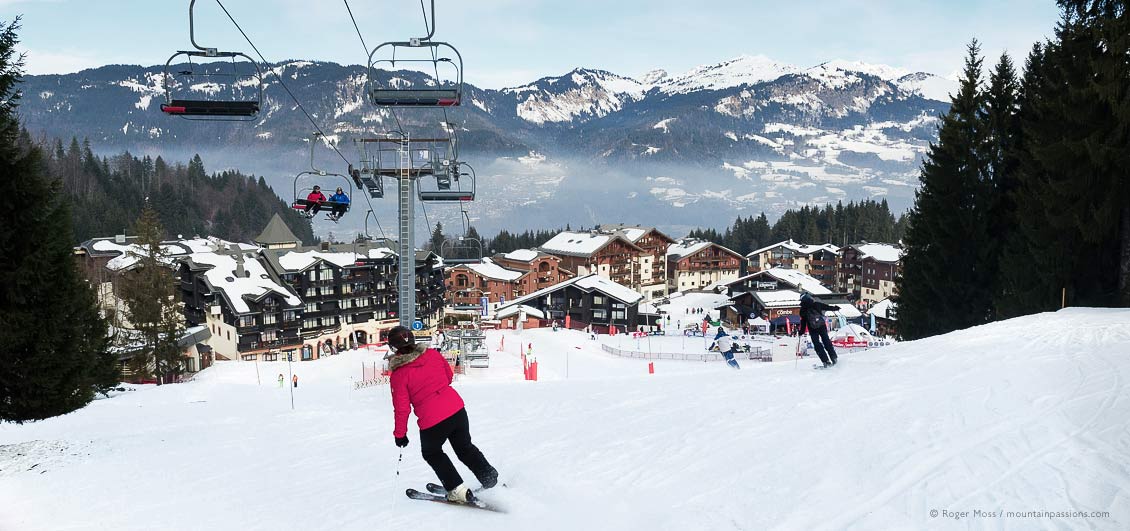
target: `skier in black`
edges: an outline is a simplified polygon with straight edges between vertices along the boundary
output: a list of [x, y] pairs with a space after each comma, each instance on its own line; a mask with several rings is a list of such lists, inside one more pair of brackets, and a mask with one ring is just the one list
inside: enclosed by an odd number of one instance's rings
[[813, 345], [825, 368], [833, 366], [837, 363], [837, 356], [832, 342], [829, 336], [824, 316], [824, 311], [839, 311], [838, 307], [816, 301], [809, 293], [803, 293], [800, 300], [800, 315], [801, 319], [799, 333], [803, 333], [807, 330], [812, 341]]

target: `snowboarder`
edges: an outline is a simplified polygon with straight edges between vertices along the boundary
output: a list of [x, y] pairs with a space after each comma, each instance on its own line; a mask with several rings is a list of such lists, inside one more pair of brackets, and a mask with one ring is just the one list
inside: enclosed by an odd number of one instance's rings
[[837, 363], [837, 356], [832, 342], [829, 336], [824, 316], [824, 311], [839, 311], [838, 307], [816, 301], [810, 293], [804, 293], [800, 300], [800, 323], [798, 329], [798, 336], [808, 330], [813, 346], [825, 367], [831, 367]]
[[439, 478], [450, 502], [467, 503], [474, 501], [474, 495], [441, 447], [448, 440], [459, 460], [470, 469], [485, 489], [497, 485], [498, 472], [471, 441], [469, 422], [462, 398], [451, 386], [453, 371], [440, 352], [415, 343], [415, 338], [408, 328], [398, 325], [388, 332], [389, 366], [392, 373], [390, 384], [394, 409], [394, 436], [396, 446], [402, 448], [408, 446], [407, 425], [410, 412], [414, 410], [418, 419], [422, 456]]
[[305, 208], [304, 214], [307, 218], [311, 218], [317, 214], [320, 210], [322, 203], [326, 201], [326, 197], [320, 190], [319, 186], [315, 185], [306, 199], [307, 202]]
[[329, 198], [330, 202], [334, 203], [331, 208], [330, 219], [337, 221], [343, 216], [350, 203], [350, 199], [347, 194], [344, 193], [342, 188], [338, 187], [334, 195]]
[[717, 335], [715, 341], [719, 351], [729, 366], [735, 369], [741, 369], [735, 357], [735, 354], [737, 350], [737, 346], [729, 335], [720, 327]]

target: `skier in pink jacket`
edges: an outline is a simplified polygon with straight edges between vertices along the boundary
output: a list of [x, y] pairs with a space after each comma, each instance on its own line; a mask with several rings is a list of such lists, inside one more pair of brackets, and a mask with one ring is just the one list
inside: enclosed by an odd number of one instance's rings
[[471, 470], [486, 490], [497, 485], [498, 472], [471, 441], [468, 418], [462, 398], [451, 386], [453, 371], [439, 350], [416, 345], [414, 336], [410, 330], [398, 325], [388, 332], [390, 380], [395, 424], [393, 433], [396, 445], [402, 448], [408, 446], [407, 425], [410, 412], [414, 410], [418, 419], [422, 456], [434, 470], [447, 492], [448, 500], [463, 503], [473, 500], [474, 496], [447, 455], [441, 450], [444, 442], [449, 441], [458, 459]]

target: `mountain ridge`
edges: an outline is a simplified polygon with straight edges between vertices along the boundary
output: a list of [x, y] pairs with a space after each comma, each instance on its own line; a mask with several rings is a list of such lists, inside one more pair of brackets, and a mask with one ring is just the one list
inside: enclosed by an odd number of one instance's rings
[[[214, 165], [267, 176], [275, 190], [287, 190], [289, 176], [310, 166], [308, 141], [312, 127], [275, 78], [280, 77], [344, 155], [345, 161], [328, 149], [315, 152], [318, 166], [340, 172], [358, 158], [350, 140], [402, 127], [414, 135], [436, 132], [439, 122], [450, 119], [458, 128], [461, 158], [476, 161], [483, 198], [482, 230], [535, 228], [541, 224], [517, 211], [554, 217], [554, 224], [627, 221], [652, 223], [677, 232], [683, 227], [711, 226], [714, 211], [721, 209], [727, 218], [764, 211], [773, 214], [803, 204], [888, 196], [895, 210], [909, 206], [917, 180], [917, 167], [930, 141], [935, 140], [936, 119], [949, 105], [932, 98], [918, 86], [946, 85], [942, 77], [877, 65], [848, 66], [832, 62], [802, 69], [757, 56], [741, 56], [679, 74], [650, 73], [645, 82], [597, 68], [580, 68], [513, 87], [492, 90], [464, 84], [464, 105], [445, 118], [436, 110], [391, 112], [366, 102], [367, 70], [360, 66], [298, 59], [272, 64], [264, 83], [263, 111], [257, 120], [239, 125], [190, 122], [163, 115], [156, 108], [163, 99], [163, 66], [111, 65], [69, 74], [25, 77], [20, 113], [28, 128], [51, 137], [86, 136], [107, 153], [127, 151], [184, 160], [199, 152]], [[376, 72], [382, 82], [397, 76], [404, 83], [424, 83], [424, 75], [408, 71]], [[202, 96], [218, 88], [210, 84], [173, 84], [171, 88]], [[247, 83], [232, 90], [243, 97], [259, 87]], [[610, 210], [626, 217], [613, 220], [600, 219]], [[594, 198], [593, 188], [606, 192]]]

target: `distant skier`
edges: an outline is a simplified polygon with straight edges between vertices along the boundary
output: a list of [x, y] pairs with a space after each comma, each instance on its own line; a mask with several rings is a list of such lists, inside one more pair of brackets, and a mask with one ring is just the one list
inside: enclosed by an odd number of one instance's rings
[[350, 204], [350, 199], [347, 194], [344, 193], [342, 188], [338, 187], [333, 195], [328, 200], [333, 203], [330, 216], [332, 220], [337, 221], [344, 215]]
[[838, 307], [816, 301], [809, 293], [804, 293], [800, 300], [800, 322], [798, 330], [798, 335], [808, 331], [814, 347], [825, 368], [833, 366], [837, 363], [837, 356], [832, 342], [829, 336], [824, 315], [824, 311], [839, 311]]
[[410, 412], [414, 410], [418, 419], [422, 457], [437, 474], [450, 502], [467, 503], [475, 498], [472, 492], [463, 481], [458, 471], [441, 447], [448, 440], [459, 460], [471, 470], [484, 488], [495, 487], [498, 474], [471, 440], [468, 417], [461, 397], [451, 386], [453, 371], [439, 351], [415, 344], [415, 339], [409, 328], [398, 326], [389, 331], [388, 336], [392, 399], [394, 410], [394, 435], [396, 445], [402, 448], [408, 446], [407, 425]]
[[307, 202], [305, 208], [304, 214], [307, 218], [311, 218], [319, 212], [322, 204], [326, 201], [326, 197], [320, 190], [319, 186], [315, 185], [313, 189], [306, 199]]
[[279, 372], [278, 379], [278, 384], [279, 388], [283, 388], [285, 379], [283, 374]]

